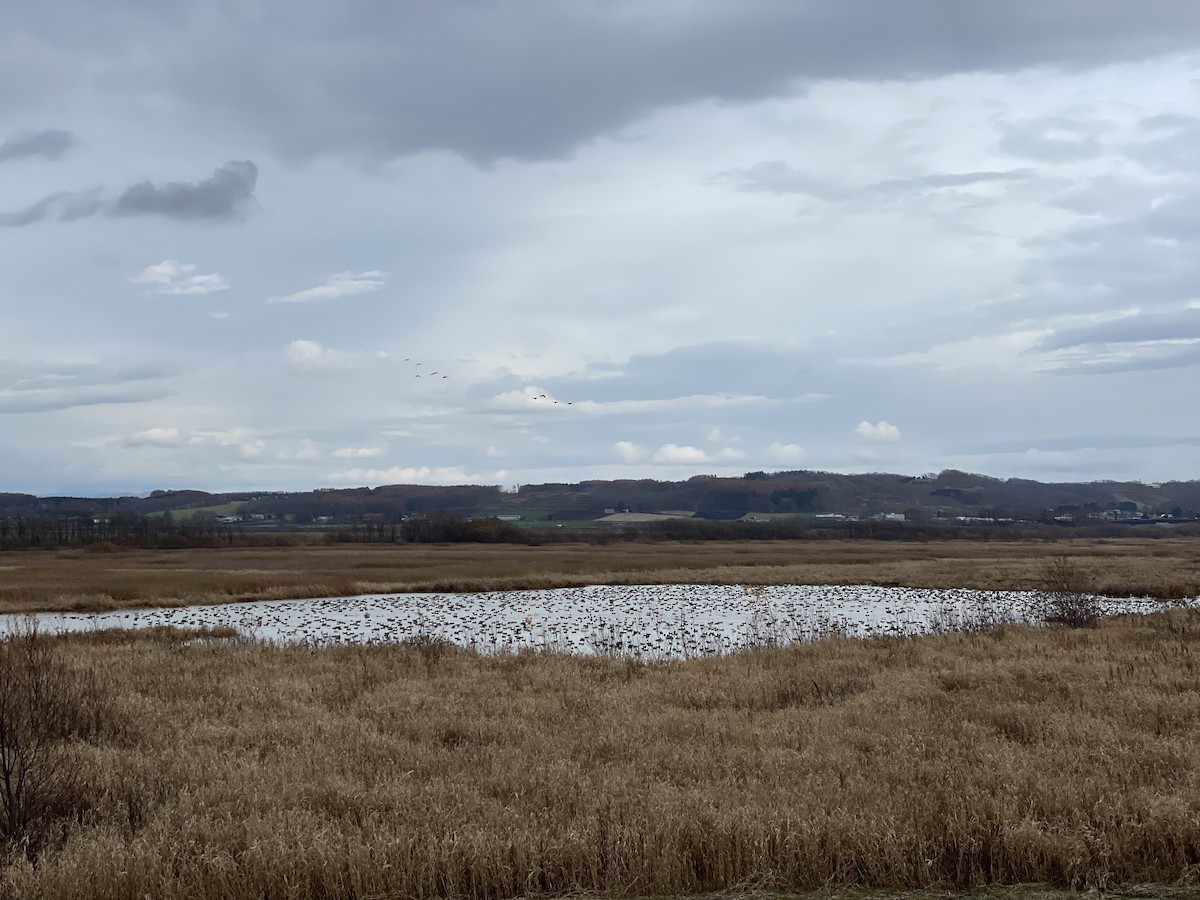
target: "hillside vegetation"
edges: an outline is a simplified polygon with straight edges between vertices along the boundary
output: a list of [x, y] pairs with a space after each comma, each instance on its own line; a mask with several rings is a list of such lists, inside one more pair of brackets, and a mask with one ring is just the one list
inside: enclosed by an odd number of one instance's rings
[[1029, 521], [1052, 520], [1056, 515], [1084, 521], [1109, 511], [1131, 515], [1173, 515], [1178, 518], [1194, 518], [1200, 508], [1200, 480], [1149, 485], [1137, 482], [1045, 483], [1021, 479], [1001, 479], [950, 470], [918, 477], [890, 474], [846, 475], [814, 471], [752, 472], [740, 477], [699, 476], [679, 482], [644, 479], [522, 485], [513, 490], [481, 485], [454, 486], [398, 485], [287, 493], [253, 492], [212, 494], [201, 491], [156, 491], [147, 497], [85, 498], [0, 494], [0, 517], [151, 515], [181, 517], [235, 515], [299, 524], [360, 522], [366, 517], [393, 523], [415, 513], [444, 509], [466, 515], [515, 515], [531, 521], [575, 521], [603, 516], [607, 512], [701, 514], [725, 519], [751, 513], [803, 515], [830, 514], [861, 516], [901, 512], [918, 520], [960, 516], [1017, 518]]

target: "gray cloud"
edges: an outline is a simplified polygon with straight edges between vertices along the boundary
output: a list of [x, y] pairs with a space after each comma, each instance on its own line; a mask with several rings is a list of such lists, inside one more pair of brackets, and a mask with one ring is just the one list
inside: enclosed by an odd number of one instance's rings
[[1189, 307], [1143, 311], [1090, 325], [1059, 329], [1041, 341], [1035, 350], [1047, 351], [1070, 350], [1073, 356], [1061, 362], [1051, 370], [1059, 374], [1110, 374], [1141, 371], [1151, 371], [1192, 366], [1200, 362], [1200, 309]]
[[99, 189], [79, 192], [56, 192], [46, 196], [23, 208], [9, 213], [0, 213], [0, 227], [22, 227], [48, 220], [69, 222], [95, 215], [103, 206]]
[[1197, 156], [1197, 146], [1200, 141], [1200, 118], [1171, 115], [1162, 115], [1142, 119], [1141, 128], [1153, 135], [1150, 139], [1125, 146], [1125, 154], [1152, 172], [1166, 174], [1178, 172], [1192, 172], [1200, 167], [1200, 160]]
[[1059, 204], [1080, 207], [1092, 216], [1092, 222], [1026, 241], [1026, 246], [1034, 251], [1026, 263], [1020, 280], [1046, 293], [1039, 303], [1042, 307], [1054, 297], [1067, 298], [1071, 306], [1061, 311], [1092, 312], [1153, 306], [1178, 307], [1196, 297], [1200, 278], [1200, 190], [1187, 184], [1164, 196], [1162, 187], [1148, 186], [1141, 189], [1108, 179], [1098, 180], [1081, 189], [1083, 193]]
[[[914, 79], [967, 71], [1007, 71], [1035, 65], [1081, 67], [1189, 49], [1200, 34], [1200, 7], [1185, 2], [1132, 6], [1119, 0], [1011, 0], [1005, 4], [959, 3], [954, 0], [846, 0], [836, 3], [785, 3], [751, 0], [680, 4], [527, 2], [516, 9], [503, 5], [424, 2], [331, 6], [311, 0], [286, 5], [267, 1], [247, 10], [208, 12], [220, 41], [173, 42], [167, 24], [154, 33], [166, 42], [156, 68], [146, 76], [186, 94], [205, 120], [265, 136], [281, 152], [299, 156], [344, 153], [383, 158], [447, 148], [475, 161], [560, 158], [596, 136], [623, 127], [655, 109], [699, 101], [742, 102], [794, 92], [799, 84], [820, 79]], [[85, 11], [82, 19], [103, 32], [110, 27]]]
[[707, 183], [718, 185], [728, 185], [740, 191], [749, 193], [790, 194], [804, 194], [831, 202], [867, 196], [892, 196], [988, 183], [1025, 180], [1034, 175], [1031, 169], [1019, 169], [1004, 171], [984, 171], [957, 173], [938, 173], [906, 179], [890, 179], [861, 186], [840, 185], [806, 173], [781, 160], [768, 160], [747, 167], [722, 171], [711, 177]]
[[999, 149], [1009, 154], [1044, 162], [1072, 162], [1098, 157], [1103, 151], [1103, 145], [1097, 138], [1106, 128], [1101, 123], [1081, 122], [1060, 117], [1052, 117], [1016, 123], [1009, 126], [1007, 133], [999, 142]]
[[937, 189], [969, 186], [975, 184], [1024, 180], [1034, 175], [1033, 170], [1024, 168], [1004, 171], [982, 171], [959, 173], [945, 173], [907, 179], [895, 179], [879, 182], [871, 186], [872, 190], [899, 190], [903, 191], [927, 189]]
[[144, 181], [127, 188], [113, 204], [110, 211], [113, 216], [159, 215], [182, 220], [207, 219], [229, 219], [241, 216], [252, 199], [258, 176], [257, 166], [250, 160], [229, 162], [215, 170], [210, 178], [197, 182], [171, 182], [160, 184]]
[[1136, 215], [1150, 207], [1152, 203], [1167, 192], [1162, 186], [1108, 174], [1085, 180], [1065, 181], [1063, 189], [1051, 198], [1053, 205], [1089, 216], [1103, 215], [1107, 218]]
[[828, 201], [836, 201], [848, 198], [852, 193], [849, 189], [801, 171], [782, 160], [768, 160], [743, 168], [732, 169], [717, 173], [709, 179], [709, 184], [728, 185], [745, 193], [765, 193], [777, 195], [794, 194], [804, 194]]
[[631, 400], [647, 396], [647, 386], [652, 386], [654, 396], [671, 397], [695, 394], [757, 396], [778, 400], [810, 400], [813, 393], [823, 391], [830, 380], [816, 358], [765, 342], [711, 341], [706, 343], [681, 346], [663, 353], [634, 355], [619, 366], [605, 365], [588, 367], [577, 379], [547, 379], [546, 386], [565, 398], [586, 398], [605, 402]]
[[43, 412], [103, 404], [133, 403], [162, 398], [171, 393], [160, 384], [167, 372], [146, 368], [122, 369], [90, 364], [52, 366], [47, 364], [0, 360], [0, 414]]
[[1200, 445], [1200, 437], [1193, 435], [1158, 435], [1119, 433], [1094, 433], [1061, 437], [1050, 437], [1043, 435], [1030, 435], [1022, 439], [995, 440], [983, 445], [976, 442], [968, 441], [949, 448], [947, 452], [958, 454], [997, 453], [1022, 453], [1033, 449], [1046, 452], [1078, 451], [1092, 449], [1128, 449]]
[[0, 162], [33, 157], [38, 157], [52, 161], [60, 159], [76, 142], [76, 138], [71, 132], [61, 129], [46, 129], [41, 131], [13, 136], [0, 143]]
[[1189, 308], [1180, 310], [1154, 311], [1136, 314], [1087, 326], [1059, 330], [1041, 342], [1039, 349], [1050, 350], [1102, 344], [1119, 344], [1173, 340], [1200, 339], [1200, 309]]
[[1173, 114], [1159, 114], [1142, 118], [1137, 125], [1144, 131], [1154, 133], [1165, 131], [1175, 131], [1194, 126], [1198, 121], [1196, 117]]
[[243, 217], [252, 200], [257, 178], [257, 166], [249, 160], [230, 162], [215, 170], [211, 178], [197, 182], [171, 182], [159, 185], [146, 181], [130, 186], [114, 201], [103, 201], [101, 189], [76, 192], [54, 192], [23, 208], [0, 215], [0, 227], [23, 227], [49, 220], [70, 222], [104, 212], [115, 217], [158, 215], [179, 220], [233, 220]]
[[1056, 374], [1072, 375], [1087, 374], [1098, 375], [1160, 370], [1187, 367], [1200, 364], [1200, 347], [1191, 346], [1184, 350], [1164, 352], [1161, 347], [1112, 359], [1080, 360], [1072, 362], [1053, 370]]

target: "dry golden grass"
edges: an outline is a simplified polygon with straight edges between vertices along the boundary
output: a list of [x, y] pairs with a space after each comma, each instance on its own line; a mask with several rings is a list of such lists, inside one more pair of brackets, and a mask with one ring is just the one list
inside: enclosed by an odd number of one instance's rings
[[779, 891], [870, 887], [898, 891], [1029, 883], [1075, 888], [1153, 883], [1198, 887], [1200, 844], [1200, 611], [1177, 610], [1076, 631], [1008, 627], [990, 634], [829, 641], [730, 657], [655, 663], [548, 655], [484, 657], [436, 643], [320, 650], [188, 637], [182, 632], [102, 633], [56, 638], [69, 665], [106, 674], [116, 727], [77, 751], [91, 786], [77, 819], [65, 825], [65, 842], [29, 864], [22, 856], [0, 871], [0, 896], [74, 898], [508, 897], [563, 894], [656, 895], [752, 888]]
[[1047, 559], [1064, 555], [1079, 565], [1098, 591], [1115, 595], [1146, 594], [1175, 598], [1200, 594], [1200, 539], [1109, 539], [1050, 542], [933, 542], [821, 541], [519, 546], [507, 545], [343, 545], [91, 553], [81, 550], [0, 553], [0, 613], [42, 610], [105, 610], [150, 605], [190, 605], [243, 600], [280, 599], [408, 591], [466, 591], [568, 586], [597, 583], [744, 583], [873, 584], [991, 589], [1040, 588]]

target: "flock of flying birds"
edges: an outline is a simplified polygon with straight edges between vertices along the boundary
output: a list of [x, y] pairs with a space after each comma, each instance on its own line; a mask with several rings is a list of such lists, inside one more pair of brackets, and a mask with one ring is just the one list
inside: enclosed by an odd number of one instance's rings
[[[444, 373], [439, 370], [432, 370], [423, 372], [413, 372], [411, 376], [415, 378], [438, 379], [440, 380], [449, 379], [449, 375]], [[555, 398], [549, 396], [545, 393], [539, 393], [530, 398], [535, 401], [547, 401], [546, 405], [557, 405], [572, 406], [574, 401], [561, 401]], [[424, 366], [423, 362], [406, 357], [403, 362], [411, 364], [413, 368]]]
[[[431, 378], [439, 375], [442, 379], [446, 379], [450, 376], [441, 373], [435, 370], [425, 373], [427, 377]], [[422, 373], [414, 373], [413, 377], [419, 378], [422, 377]], [[416, 366], [422, 366], [423, 362], [417, 361], [413, 364]], [[404, 362], [415, 362], [410, 358], [405, 358]]]

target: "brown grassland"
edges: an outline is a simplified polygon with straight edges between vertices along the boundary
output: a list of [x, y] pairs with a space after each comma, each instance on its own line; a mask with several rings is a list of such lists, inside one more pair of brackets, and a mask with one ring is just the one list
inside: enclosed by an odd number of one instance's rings
[[465, 591], [570, 586], [596, 583], [865, 584], [992, 589], [1038, 588], [1047, 559], [1065, 555], [1082, 569], [1095, 591], [1112, 595], [1147, 595], [1176, 598], [1200, 594], [1200, 540], [1193, 538], [1122, 538], [1023, 542], [941, 541], [822, 541], [576, 544], [533, 546], [493, 544], [401, 545], [338, 544], [179, 550], [19, 551], [0, 553], [0, 613], [46, 610], [89, 610], [414, 591]]
[[[730, 895], [776, 900], [799, 891], [830, 900], [927, 899], [969, 889], [980, 900], [1055, 900], [1079, 888], [1115, 896], [1200, 897], [1200, 611], [1180, 609], [1078, 629], [1005, 626], [964, 634], [823, 641], [716, 658], [655, 662], [537, 653], [485, 657], [432, 640], [365, 648], [278, 647], [225, 634], [161, 630], [0, 639], [0, 897], [365, 898]], [[919, 587], [1044, 588], [1057, 560], [1097, 593], [1177, 598], [1200, 593], [1200, 540], [1139, 538], [1037, 542], [748, 542], [586, 545], [341, 545], [154, 551], [0, 553], [0, 612], [112, 608], [420, 590], [483, 590], [599, 583], [876, 583]]]
[[[85, 691], [87, 721], [41, 747], [44, 760], [68, 775], [72, 793], [47, 806], [31, 841], [15, 846], [0, 867], [0, 896], [72, 898], [390, 898], [688, 894], [712, 891], [824, 891], [817, 896], [846, 897], [843, 889], [944, 890], [1026, 884], [1097, 891], [1151, 883], [1139, 896], [1196, 895], [1200, 881], [1200, 611], [1180, 609], [1104, 621], [1089, 630], [1005, 626], [989, 632], [817, 642], [723, 657], [652, 663], [534, 653], [488, 657], [431, 641], [365, 648], [276, 647], [235, 638], [167, 630], [32, 639], [42, 666], [57, 666]], [[1048, 890], [1028, 888], [985, 897], [1050, 897]]]

